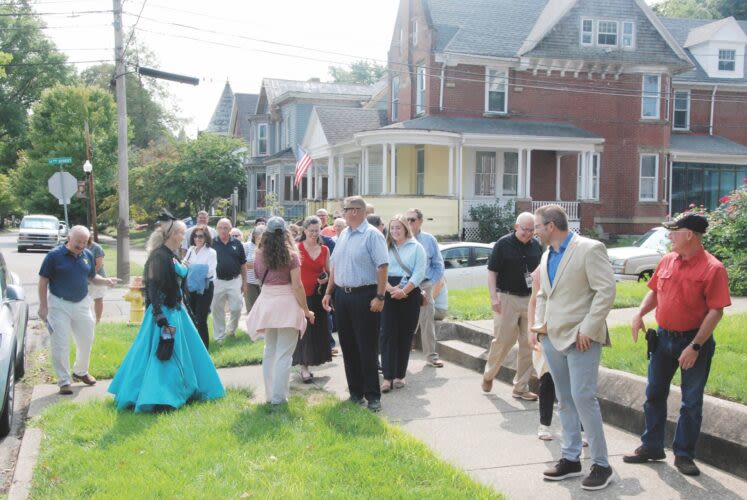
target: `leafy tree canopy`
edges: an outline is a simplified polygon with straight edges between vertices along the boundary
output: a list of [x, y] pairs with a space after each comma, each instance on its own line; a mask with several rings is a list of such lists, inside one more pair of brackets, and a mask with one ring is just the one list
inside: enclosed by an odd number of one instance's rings
[[[10, 174], [14, 191], [25, 209], [29, 211], [61, 215], [61, 208], [55, 198], [48, 192], [47, 179], [60, 168], [48, 165], [48, 159], [55, 157], [72, 157], [74, 163], [63, 168], [81, 180], [85, 179], [82, 166], [86, 158], [86, 148], [84, 134], [84, 122], [88, 121], [91, 145], [91, 158], [94, 168], [96, 195], [98, 200], [114, 188], [117, 165], [117, 130], [116, 107], [113, 99], [109, 93], [95, 87], [58, 85], [44, 92], [40, 101], [33, 106], [29, 135], [31, 146], [19, 159], [17, 168]], [[69, 208], [72, 221], [85, 221], [86, 201], [74, 198]]]
[[719, 19], [732, 16], [739, 20], [747, 20], [747, 3], [743, 0], [665, 0], [653, 6], [654, 11], [660, 15], [668, 17], [704, 19]]
[[17, 151], [28, 146], [27, 128], [28, 120], [28, 112], [33, 103], [37, 102], [44, 90], [58, 83], [69, 83], [74, 75], [73, 70], [65, 64], [66, 58], [42, 32], [43, 22], [36, 16], [26, 0], [12, 2], [0, 2], [0, 24], [0, 53], [10, 54], [12, 61], [4, 63], [5, 77], [0, 79], [0, 171], [7, 171], [16, 161]]
[[345, 83], [372, 84], [379, 80], [385, 75], [386, 69], [385, 67], [374, 62], [360, 60], [350, 64], [349, 68], [334, 66], [329, 66], [329, 73], [335, 82], [340, 83]]

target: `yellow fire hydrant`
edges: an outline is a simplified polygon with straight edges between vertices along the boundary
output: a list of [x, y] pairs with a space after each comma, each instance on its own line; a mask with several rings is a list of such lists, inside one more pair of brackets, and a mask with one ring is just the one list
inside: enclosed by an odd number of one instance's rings
[[124, 300], [130, 303], [130, 316], [128, 324], [131, 325], [140, 325], [142, 322], [144, 314], [144, 299], [142, 294], [143, 282], [143, 278], [140, 276], [133, 276], [130, 281], [128, 292], [123, 296]]

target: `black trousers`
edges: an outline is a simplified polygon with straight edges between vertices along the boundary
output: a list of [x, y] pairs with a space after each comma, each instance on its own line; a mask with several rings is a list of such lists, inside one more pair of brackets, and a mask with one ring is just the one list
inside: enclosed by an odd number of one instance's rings
[[550, 372], [546, 372], [539, 380], [539, 401], [540, 423], [546, 426], [550, 426], [552, 421], [553, 412], [553, 408], [555, 400], [555, 386]]
[[196, 293], [189, 293], [189, 305], [195, 320], [195, 325], [206, 349], [209, 347], [209, 334], [207, 320], [210, 310], [214, 292], [214, 285], [212, 280], [201, 295]]
[[[421, 301], [420, 288], [415, 288], [404, 300], [393, 300], [388, 293], [382, 315], [383, 328], [382, 345], [382, 371], [384, 379], [389, 380], [405, 378], [413, 335], [418, 325]], [[402, 277], [389, 277], [390, 284], [396, 287], [400, 282]]]
[[334, 297], [335, 318], [338, 329], [338, 335], [343, 355], [345, 371], [350, 395], [354, 397], [365, 397], [368, 401], [380, 399], [380, 390], [377, 363], [378, 353], [378, 335], [380, 320], [380, 313], [371, 312], [370, 303], [376, 295], [376, 288], [372, 287], [350, 293], [346, 293], [338, 287]]

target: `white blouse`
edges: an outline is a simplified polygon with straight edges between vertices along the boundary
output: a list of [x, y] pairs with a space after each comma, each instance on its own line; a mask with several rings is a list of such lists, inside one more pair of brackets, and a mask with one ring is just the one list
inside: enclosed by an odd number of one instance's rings
[[208, 264], [208, 277], [212, 282], [214, 279], [216, 274], [217, 260], [217, 256], [216, 251], [212, 248], [205, 246], [203, 246], [199, 252], [195, 246], [191, 246], [188, 250], [184, 260], [190, 264]]

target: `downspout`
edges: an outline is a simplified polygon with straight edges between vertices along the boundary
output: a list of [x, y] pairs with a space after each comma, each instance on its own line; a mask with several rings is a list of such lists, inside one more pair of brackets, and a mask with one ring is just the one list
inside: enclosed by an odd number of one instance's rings
[[442, 111], [444, 110], [443, 104], [444, 98], [445, 72], [445, 66], [446, 62], [442, 63], [440, 82], [440, 91], [439, 110]]
[[714, 117], [715, 101], [715, 97], [718, 86], [719, 85], [714, 85], [714, 88], [712, 94], [711, 101], [710, 114], [709, 135], [713, 136]]

